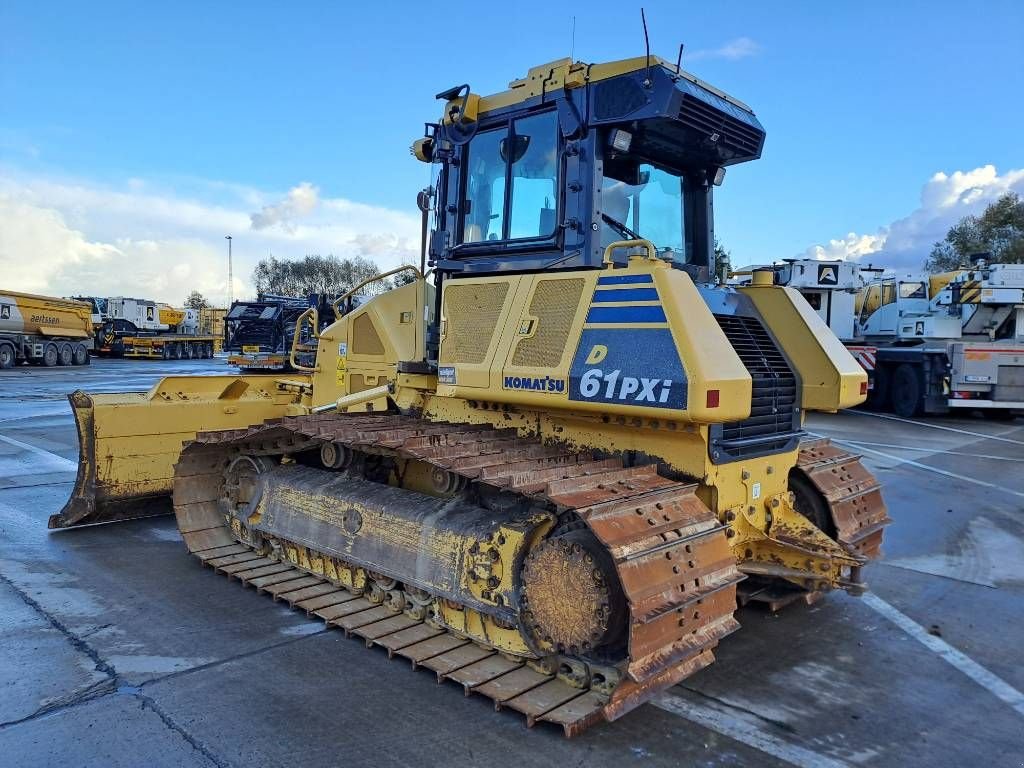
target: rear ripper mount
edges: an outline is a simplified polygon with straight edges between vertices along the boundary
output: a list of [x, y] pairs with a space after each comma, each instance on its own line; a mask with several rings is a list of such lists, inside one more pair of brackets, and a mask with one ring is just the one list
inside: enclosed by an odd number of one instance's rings
[[[505, 707], [524, 713], [530, 726], [539, 721], [559, 724], [570, 737], [599, 721], [615, 719], [711, 663], [718, 640], [735, 630], [736, 585], [741, 579], [722, 524], [694, 493], [697, 486], [660, 477], [655, 466], [625, 467], [620, 459], [599, 459], [484, 425], [434, 423], [408, 416], [323, 414], [288, 418], [248, 429], [201, 433], [185, 449], [175, 472], [174, 497], [178, 524], [189, 550], [210, 566], [366, 640], [436, 672], [438, 680], [451, 679]], [[429, 478], [430, 495], [417, 478]]]

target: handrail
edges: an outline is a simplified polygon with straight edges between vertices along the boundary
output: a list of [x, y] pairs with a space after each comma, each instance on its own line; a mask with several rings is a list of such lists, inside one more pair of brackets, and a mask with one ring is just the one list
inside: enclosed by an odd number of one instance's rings
[[423, 273], [416, 267], [412, 265], [403, 265], [390, 271], [376, 275], [361, 282], [333, 302], [331, 306], [335, 314], [336, 320], [340, 320], [344, 315], [339, 308], [341, 304], [367, 285], [378, 280], [384, 279], [400, 272], [408, 270], [413, 271], [418, 279], [424, 279]]
[[625, 248], [644, 247], [648, 252], [648, 257], [652, 260], [658, 259], [656, 247], [650, 240], [644, 239], [632, 239], [628, 240], [613, 241], [605, 249], [603, 259], [603, 263], [608, 265], [613, 263], [611, 257], [614, 250]]
[[308, 307], [296, 320], [293, 334], [293, 338], [289, 356], [289, 361], [291, 365], [295, 370], [303, 372], [315, 373], [319, 370], [315, 365], [311, 367], [304, 366], [298, 363], [296, 355], [299, 345], [299, 338], [304, 320], [305, 321], [312, 316], [313, 329], [312, 334], [313, 338], [319, 338], [318, 328], [319, 329], [318, 313], [315, 307]]

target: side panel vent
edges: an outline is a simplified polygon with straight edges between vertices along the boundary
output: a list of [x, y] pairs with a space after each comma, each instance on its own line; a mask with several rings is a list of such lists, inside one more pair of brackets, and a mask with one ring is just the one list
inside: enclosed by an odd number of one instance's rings
[[751, 416], [745, 420], [723, 424], [714, 436], [712, 448], [722, 455], [720, 460], [734, 460], [790, 450], [798, 441], [801, 433], [798, 411], [797, 378], [784, 356], [760, 321], [756, 318], [736, 315], [715, 315], [717, 321], [752, 378]]
[[566, 345], [574, 318], [578, 310], [584, 285], [583, 278], [542, 280], [538, 282], [529, 309], [529, 315], [537, 319], [537, 327], [533, 336], [521, 340], [516, 347], [512, 362], [512, 366], [543, 368], [555, 368], [560, 364], [566, 352]]
[[385, 354], [385, 348], [368, 314], [364, 313], [354, 320], [353, 333], [352, 354], [381, 356]]
[[593, 109], [595, 119], [601, 121], [617, 119], [624, 117], [644, 106], [648, 101], [647, 95], [643, 88], [634, 78], [614, 78], [613, 79], [599, 82], [592, 86], [594, 108]]
[[446, 330], [439, 355], [441, 364], [480, 364], [484, 362], [502, 312], [510, 284], [506, 281], [486, 284], [449, 284], [444, 291]]

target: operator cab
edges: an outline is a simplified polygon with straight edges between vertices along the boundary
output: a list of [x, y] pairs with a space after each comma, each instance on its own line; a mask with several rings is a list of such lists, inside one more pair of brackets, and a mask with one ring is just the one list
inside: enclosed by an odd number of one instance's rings
[[658, 255], [698, 281], [708, 280], [713, 251], [712, 188], [723, 181], [726, 166], [759, 158], [766, 133], [750, 108], [657, 57], [638, 58], [591, 66], [566, 59], [531, 69], [527, 77], [511, 83], [508, 91], [487, 97], [476, 96], [464, 85], [437, 95], [447, 102], [443, 121], [427, 126], [427, 135], [412, 147], [417, 158], [434, 163], [433, 206], [435, 217], [429, 248], [430, 263], [439, 279], [472, 274], [604, 267], [607, 259], [624, 264], [629, 254], [625, 248], [605, 254], [611, 243], [643, 239], [652, 242]]

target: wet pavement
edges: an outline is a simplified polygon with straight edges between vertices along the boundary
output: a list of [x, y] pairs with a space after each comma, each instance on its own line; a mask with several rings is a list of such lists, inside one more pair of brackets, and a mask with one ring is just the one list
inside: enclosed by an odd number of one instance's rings
[[776, 615], [755, 606], [738, 612], [742, 628], [719, 646], [716, 663], [650, 705], [570, 741], [546, 726], [527, 731], [519, 714], [493, 711], [490, 702], [394, 660], [205, 568], [188, 555], [169, 516], [56, 533], [46, 530], [46, 518], [62, 506], [74, 478], [78, 447], [66, 392], [146, 390], [162, 375], [230, 373], [223, 361], [148, 362], [100, 360], [85, 368], [0, 371], [0, 752], [11, 765], [135, 766], [390, 765], [531, 765], [866, 766], [1022, 765], [1024, 749], [1024, 475], [1024, 419], [1002, 424], [965, 416], [913, 421], [857, 412], [809, 417], [807, 427], [861, 453], [883, 482], [891, 516], [883, 561], [867, 568], [870, 598], [832, 595], [812, 606], [795, 605]]

